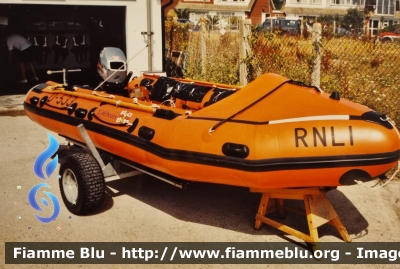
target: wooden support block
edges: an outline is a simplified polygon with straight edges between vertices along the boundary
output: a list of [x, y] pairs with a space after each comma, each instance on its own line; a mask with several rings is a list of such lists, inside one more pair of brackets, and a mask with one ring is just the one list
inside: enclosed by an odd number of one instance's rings
[[337, 216], [336, 211], [335, 211], [330, 202], [326, 197], [325, 194], [321, 193], [320, 195], [316, 196], [306, 195], [304, 201], [309, 207], [312, 221], [314, 227], [319, 227], [327, 223], [331, 220], [338, 217]]
[[333, 219], [328, 223], [336, 227], [345, 242], [351, 242], [352, 240], [347, 231], [347, 230], [342, 223], [339, 218], [340, 217], [337, 217]]
[[250, 190], [251, 192], [268, 193], [273, 196], [270, 197], [272, 198], [276, 198], [289, 199], [288, 197], [292, 196], [294, 198], [289, 198], [292, 199], [297, 199], [302, 200], [304, 195], [308, 194], [309, 195], [319, 195], [322, 191], [318, 188], [308, 188], [288, 189], [257, 189], [251, 188]]
[[[269, 196], [267, 193], [263, 193], [262, 196], [259, 207], [257, 214], [257, 215], [264, 216], [266, 213], [268, 204]], [[260, 229], [262, 225], [262, 221], [256, 218], [255, 227], [256, 230], [258, 230]]]
[[284, 232], [295, 236], [307, 242], [314, 242], [314, 238], [291, 227], [280, 223], [271, 219], [257, 214], [256, 217], [256, 219], [271, 226]]
[[[312, 196], [308, 195], [305, 195], [304, 198], [305, 207], [307, 219], [309, 229], [310, 237], [314, 240], [312, 241], [307, 241], [311, 243], [318, 242], [319, 242], [319, 237], [317, 227], [317, 223], [314, 223], [315, 216], [313, 219], [312, 207], [311, 209], [310, 203], [310, 199], [312, 202]], [[313, 244], [313, 251], [317, 250], [318, 248], [319, 247], [315, 244]]]
[[278, 207], [279, 217], [282, 219], [284, 219], [286, 216], [284, 208], [284, 199], [277, 199], [276, 201], [277, 209]]
[[[255, 230], [260, 229], [263, 223], [267, 224], [284, 232], [292, 235], [312, 244], [314, 250], [318, 249], [319, 237], [317, 228], [327, 223], [336, 227], [345, 242], [351, 242], [351, 239], [333, 207], [325, 194], [327, 190], [325, 189], [322, 190], [317, 188], [302, 188], [298, 189], [275, 189], [269, 190], [251, 189], [252, 192], [257, 192], [259, 191], [263, 192], [258, 211], [256, 215]], [[278, 210], [280, 218], [285, 217], [285, 209], [289, 209], [284, 205], [284, 199], [304, 200], [305, 211], [309, 230], [309, 235], [301, 232], [293, 228], [273, 220], [265, 216], [270, 212], [272, 204], [276, 207], [271, 211]], [[298, 210], [289, 208], [292, 212], [299, 213], [305, 213]], [[275, 203], [270, 202], [275, 199]]]
[[306, 213], [304, 211], [294, 208], [288, 206], [284, 206], [284, 210], [287, 211], [300, 215], [302, 215], [306, 216]]

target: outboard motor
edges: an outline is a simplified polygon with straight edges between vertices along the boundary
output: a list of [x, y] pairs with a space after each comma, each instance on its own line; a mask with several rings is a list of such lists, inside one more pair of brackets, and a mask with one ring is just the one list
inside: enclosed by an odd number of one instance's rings
[[111, 87], [124, 87], [124, 83], [126, 82], [127, 74], [126, 58], [124, 54], [121, 49], [113, 47], [105, 47], [100, 53], [99, 60], [97, 66], [97, 70], [102, 79], [102, 80], [106, 82], [102, 85], [106, 87], [106, 88]]

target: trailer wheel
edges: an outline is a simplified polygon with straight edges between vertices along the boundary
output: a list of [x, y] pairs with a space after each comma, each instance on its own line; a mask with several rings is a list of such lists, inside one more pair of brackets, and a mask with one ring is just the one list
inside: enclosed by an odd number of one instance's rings
[[64, 163], [60, 166], [60, 178], [59, 182], [62, 198], [69, 211], [74, 214], [82, 214], [101, 205], [104, 199], [105, 193], [105, 184], [103, 172], [99, 164], [91, 154], [85, 153], [74, 153], [76, 154], [69, 155]]

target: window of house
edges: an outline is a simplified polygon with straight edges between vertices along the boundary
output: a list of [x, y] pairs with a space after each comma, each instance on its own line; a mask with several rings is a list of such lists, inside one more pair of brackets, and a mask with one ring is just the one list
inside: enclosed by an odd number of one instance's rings
[[377, 35], [378, 33], [379, 28], [380, 20], [375, 19], [371, 19], [369, 22], [370, 34], [373, 36]]
[[394, 16], [395, 6], [395, 2], [394, 1], [390, 1], [391, 3], [389, 7], [389, 14], [393, 14]]
[[381, 15], [394, 15], [395, 5], [395, 1], [391, 0], [377, 0], [376, 10], [376, 14]]
[[382, 22], [382, 28], [386, 28], [385, 27], [389, 26], [389, 21], [385, 20]]
[[378, 14], [382, 14], [383, 7], [382, 4], [378, 4], [376, 8], [376, 13]]
[[365, 0], [352, 0], [352, 5], [365, 5]]
[[398, 0], [396, 1], [396, 5], [395, 9], [396, 11], [400, 11], [400, 0]]

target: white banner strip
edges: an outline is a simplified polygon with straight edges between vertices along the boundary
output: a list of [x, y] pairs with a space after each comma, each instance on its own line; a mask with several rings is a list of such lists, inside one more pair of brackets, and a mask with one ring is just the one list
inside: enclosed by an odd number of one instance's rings
[[322, 116], [314, 116], [304, 117], [285, 119], [279, 120], [275, 120], [269, 121], [269, 124], [275, 124], [288, 123], [295, 122], [312, 121], [331, 120], [349, 120], [350, 116], [348, 115], [326, 115]]

